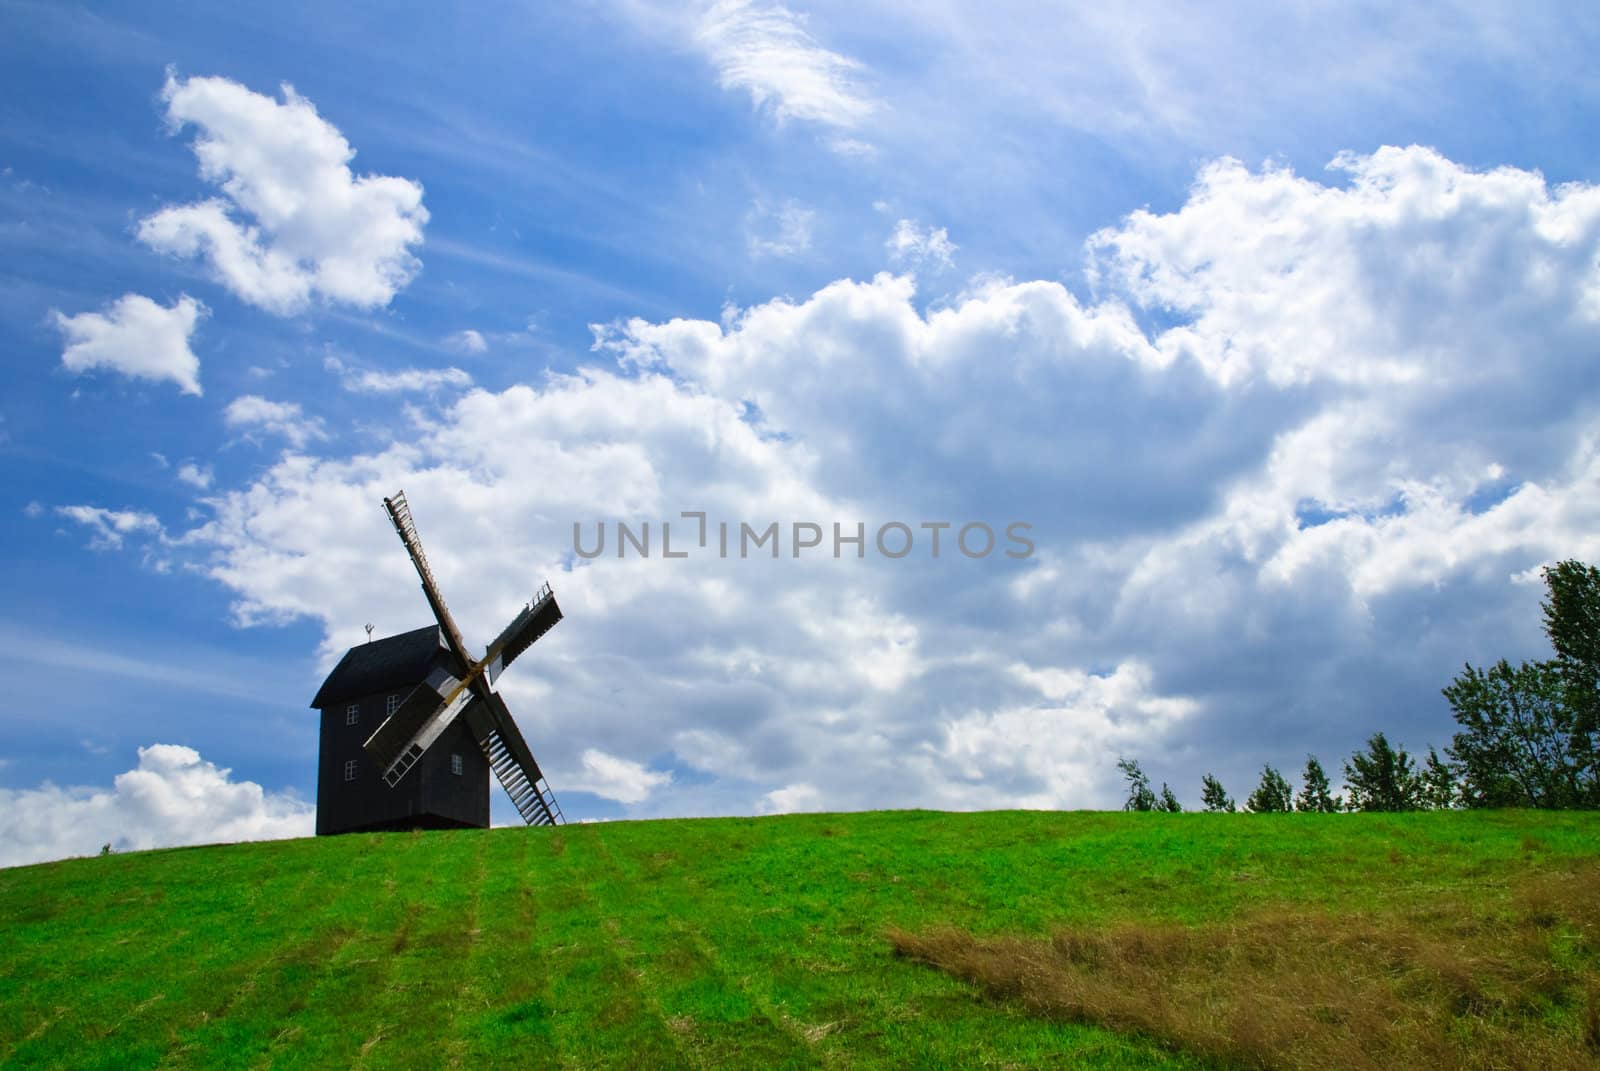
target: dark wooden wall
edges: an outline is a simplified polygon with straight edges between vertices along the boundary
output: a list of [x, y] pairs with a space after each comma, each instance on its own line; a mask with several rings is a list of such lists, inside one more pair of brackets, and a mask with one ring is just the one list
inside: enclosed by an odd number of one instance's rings
[[[384, 719], [388, 694], [406, 695], [409, 686], [350, 701], [359, 705], [359, 719], [356, 725], [347, 725], [347, 701], [321, 710], [316, 829], [318, 835], [363, 831], [424, 828], [488, 827], [490, 818], [490, 771], [486, 757], [459, 717], [394, 788], [387, 785], [361, 746]], [[345, 762], [351, 759], [359, 762], [356, 780], [344, 781]], [[462, 756], [462, 774], [452, 774], [451, 754]]]

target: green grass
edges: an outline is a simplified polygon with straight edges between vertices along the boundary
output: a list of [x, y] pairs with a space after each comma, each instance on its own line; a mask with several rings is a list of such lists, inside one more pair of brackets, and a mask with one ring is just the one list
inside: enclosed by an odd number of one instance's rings
[[[1284, 910], [1397, 917], [1463, 901], [1489, 917], [1512, 910], [1520, 884], [1585, 868], [1600, 848], [1600, 815], [1503, 813], [1325, 816], [875, 812], [866, 814], [600, 824], [559, 828], [359, 836], [113, 855], [0, 871], [0, 1065], [7, 1068], [524, 1067], [941, 1067], [1182, 1068], [1214, 1065], [1158, 1038], [1050, 1016], [894, 952], [889, 933], [958, 929], [979, 939], [1131, 924], [1207, 926]], [[1593, 969], [1594, 948], [1564, 930], [1561, 954]]]

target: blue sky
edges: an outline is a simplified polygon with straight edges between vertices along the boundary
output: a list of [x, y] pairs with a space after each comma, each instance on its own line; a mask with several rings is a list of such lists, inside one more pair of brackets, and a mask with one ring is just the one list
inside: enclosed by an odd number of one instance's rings
[[[480, 643], [546, 578], [568, 616], [502, 683], [570, 816], [588, 818], [896, 806], [1108, 806], [1118, 801], [1114, 759], [1129, 753], [1192, 802], [1206, 770], [1245, 791], [1265, 761], [1296, 771], [1312, 749], [1331, 767], [1380, 727], [1414, 748], [1447, 742], [1451, 722], [1438, 690], [1464, 662], [1539, 655], [1537, 567], [1568, 556], [1596, 560], [1600, 197], [1594, 16], [1565, 5], [1152, 5], [1133, 15], [1096, 5], [621, 4], [279, 7], [0, 5], [0, 319], [8, 382], [0, 406], [6, 548], [0, 632], [23, 668], [0, 726], [1, 863], [97, 849], [301, 832], [315, 791], [314, 687], [366, 621], [396, 633], [427, 620], [378, 496], [405, 487], [453, 608]], [[1037, 552], [1028, 559], [573, 560], [572, 523], [668, 521], [687, 509], [736, 523], [1030, 522]]]

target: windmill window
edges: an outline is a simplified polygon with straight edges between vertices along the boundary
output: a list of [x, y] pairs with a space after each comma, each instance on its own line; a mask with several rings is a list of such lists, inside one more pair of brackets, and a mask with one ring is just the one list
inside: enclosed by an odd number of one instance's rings
[[455, 775], [461, 775], [463, 772], [463, 761], [462, 756], [458, 753], [451, 754], [451, 772]]
[[352, 759], [345, 762], [344, 769], [344, 778], [347, 782], [356, 780], [359, 768], [358, 760]]
[[400, 696], [397, 694], [387, 696], [386, 710], [386, 714], [393, 715], [400, 706]]
[[347, 707], [346, 720], [346, 725], [356, 725], [359, 721], [359, 704], [352, 704]]

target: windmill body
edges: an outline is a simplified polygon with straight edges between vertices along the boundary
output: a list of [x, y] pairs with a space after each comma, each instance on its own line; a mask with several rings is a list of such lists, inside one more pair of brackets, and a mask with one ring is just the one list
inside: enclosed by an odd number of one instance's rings
[[318, 834], [401, 828], [444, 828], [489, 825], [488, 773], [493, 772], [525, 823], [538, 825], [561, 824], [563, 816], [518, 726], [492, 685], [499, 674], [563, 617], [552, 591], [546, 584], [490, 644], [481, 660], [471, 654], [441, 595], [426, 558], [405, 497], [401, 492], [383, 503], [416, 570], [437, 624], [349, 650], [310, 704], [322, 712], [317, 828]]
[[332, 671], [310, 704], [321, 712], [316, 831], [318, 835], [421, 828], [434, 829], [490, 826], [490, 764], [464, 721], [449, 725], [404, 778], [392, 786], [383, 780], [383, 770], [364, 750], [366, 740], [432, 673], [460, 671], [434, 624], [351, 648]]

